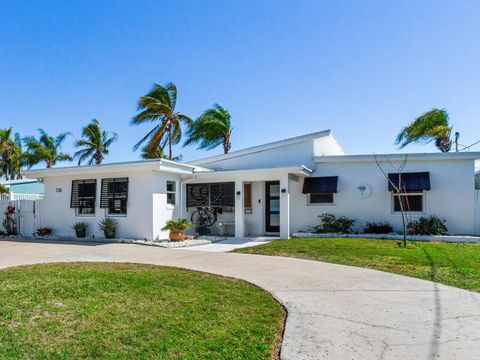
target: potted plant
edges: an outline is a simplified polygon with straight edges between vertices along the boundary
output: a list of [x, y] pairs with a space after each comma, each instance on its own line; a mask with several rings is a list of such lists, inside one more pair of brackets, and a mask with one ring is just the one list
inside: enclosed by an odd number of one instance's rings
[[169, 237], [171, 241], [182, 241], [186, 238], [185, 237], [184, 231], [189, 228], [193, 226], [193, 223], [186, 219], [180, 219], [176, 220], [171, 220], [167, 221], [166, 225], [161, 229], [165, 231], [168, 230], [169, 232]]
[[88, 224], [84, 222], [78, 222], [74, 224], [72, 228], [75, 230], [77, 239], [78, 238], [85, 238], [86, 236], [86, 231], [88, 227]]
[[118, 224], [117, 220], [109, 217], [104, 217], [99, 223], [99, 227], [104, 233], [106, 239], [114, 239], [116, 234], [116, 230], [118, 226]]

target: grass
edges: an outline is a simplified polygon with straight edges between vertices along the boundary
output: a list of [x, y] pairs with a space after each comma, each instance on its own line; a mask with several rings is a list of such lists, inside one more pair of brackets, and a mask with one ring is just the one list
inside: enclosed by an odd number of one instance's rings
[[266, 291], [245, 282], [208, 274], [173, 268], [133, 264], [73, 263], [40, 265], [13, 268], [0, 271], [0, 358], [33, 359], [88, 359], [92, 358], [113, 359], [151, 358], [174, 359], [268, 359], [276, 358], [285, 314], [282, 307]]
[[236, 252], [267, 255], [293, 257], [375, 269], [433, 281], [469, 290], [480, 292], [480, 244], [470, 244], [423, 242], [409, 242], [407, 248], [398, 248], [396, 241], [346, 238], [295, 238], [287, 240], [279, 240], [249, 248], [237, 249]]

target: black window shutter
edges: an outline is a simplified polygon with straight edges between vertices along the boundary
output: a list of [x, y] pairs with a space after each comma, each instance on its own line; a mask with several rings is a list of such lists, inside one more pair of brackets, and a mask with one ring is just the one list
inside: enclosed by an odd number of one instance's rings
[[128, 178], [107, 178], [102, 180], [101, 191], [100, 208], [109, 208], [116, 200], [125, 199], [125, 203], [128, 199]]
[[96, 179], [89, 179], [85, 180], [72, 180], [71, 201], [70, 208], [95, 207], [96, 191]]

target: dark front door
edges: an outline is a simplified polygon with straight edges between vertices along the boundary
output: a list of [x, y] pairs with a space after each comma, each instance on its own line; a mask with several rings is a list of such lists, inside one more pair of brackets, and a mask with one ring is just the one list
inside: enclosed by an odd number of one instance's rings
[[265, 183], [266, 204], [265, 208], [266, 212], [266, 232], [279, 232], [280, 228], [280, 181], [269, 181]]

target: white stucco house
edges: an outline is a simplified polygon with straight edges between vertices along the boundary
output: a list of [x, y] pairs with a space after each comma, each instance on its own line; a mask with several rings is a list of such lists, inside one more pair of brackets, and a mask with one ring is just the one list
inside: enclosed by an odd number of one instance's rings
[[[266, 235], [273, 234], [287, 239], [294, 232], [304, 231], [319, 223], [318, 216], [324, 212], [356, 219], [355, 227], [360, 232], [367, 221], [388, 221], [399, 231], [401, 224], [398, 199], [389, 188], [389, 183], [376, 164], [376, 158], [392, 179], [397, 175], [391, 165], [403, 162], [406, 154], [372, 155], [346, 155], [331, 131], [326, 130], [198, 160], [185, 164], [164, 160], [150, 160], [98, 165], [68, 167], [27, 171], [26, 176], [41, 179], [45, 185], [42, 224], [51, 228], [57, 236], [73, 236], [72, 225], [79, 220], [90, 224], [88, 236], [103, 237], [97, 225], [99, 220], [105, 216], [115, 216], [119, 222], [118, 237], [154, 240], [167, 238], [168, 234], [160, 230], [167, 220], [173, 218], [190, 218], [199, 206], [215, 209], [218, 221], [207, 230], [213, 234], [221, 233], [237, 237]], [[449, 232], [453, 234], [480, 234], [480, 218], [477, 209], [479, 201], [478, 192], [475, 188], [475, 169], [480, 153], [470, 152], [449, 153], [426, 153], [408, 154], [407, 163], [402, 175], [402, 184], [412, 217], [435, 215], [447, 220]]]

